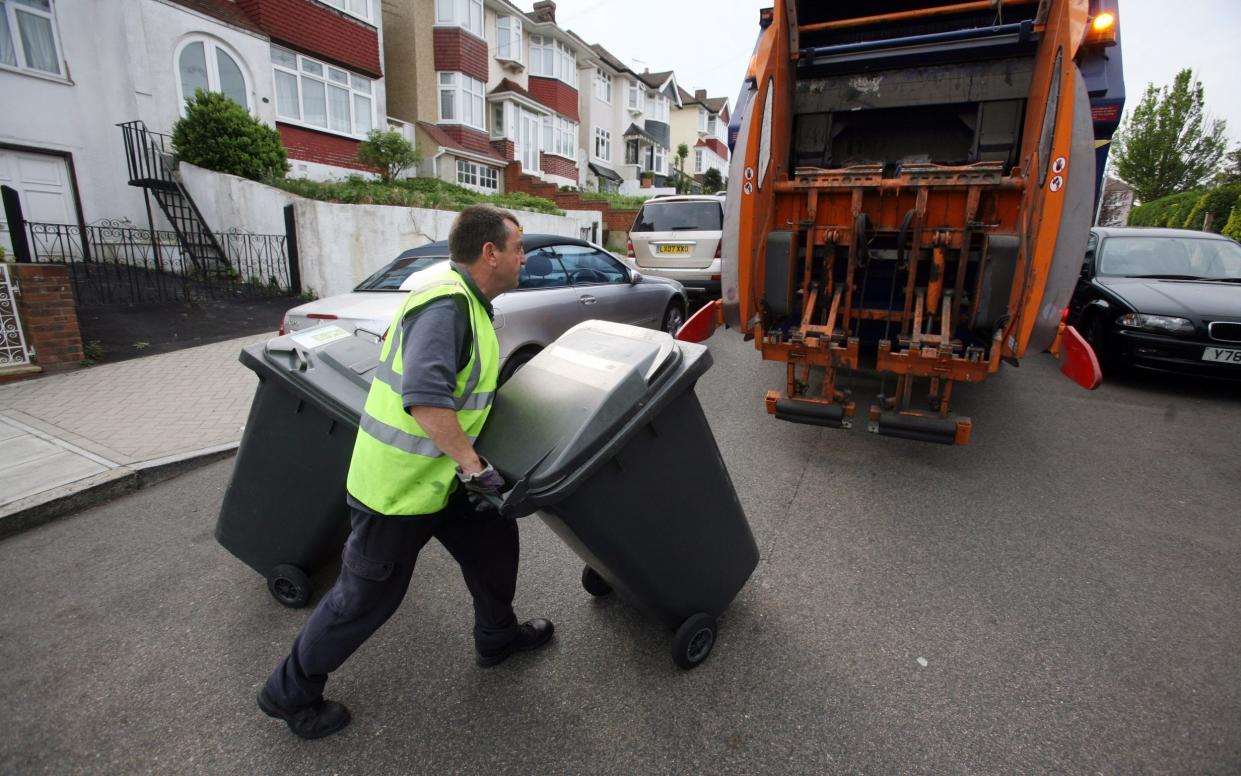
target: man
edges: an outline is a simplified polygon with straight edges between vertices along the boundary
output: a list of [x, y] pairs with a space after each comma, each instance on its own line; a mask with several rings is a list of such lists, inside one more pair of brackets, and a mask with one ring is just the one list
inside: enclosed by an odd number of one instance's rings
[[503, 479], [472, 447], [489, 413], [499, 373], [498, 345], [492, 322], [491, 299], [516, 286], [524, 259], [520, 227], [513, 215], [490, 206], [474, 206], [460, 212], [449, 233], [450, 262], [423, 270], [392, 321], [362, 416], [347, 481], [352, 530], [345, 547], [340, 575], [294, 642], [289, 656], [276, 668], [258, 695], [258, 704], [267, 715], [285, 720], [295, 735], [316, 739], [343, 729], [351, 719], [345, 706], [322, 697], [327, 678], [397, 610], [409, 585], [417, 554], [432, 536], [439, 540], [458, 562], [474, 602], [476, 659], [481, 666], [495, 665], [517, 651], [536, 649], [551, 640], [553, 624], [539, 618], [519, 625], [512, 609], [519, 553], [517, 524], [487, 507], [485, 497], [499, 493]]

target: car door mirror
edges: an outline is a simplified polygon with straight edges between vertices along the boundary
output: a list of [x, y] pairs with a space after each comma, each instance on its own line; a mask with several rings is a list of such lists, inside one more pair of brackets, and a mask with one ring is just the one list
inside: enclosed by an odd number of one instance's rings
[[641, 273], [635, 269], [629, 269], [630, 276], [629, 281], [631, 285], [635, 285], [642, 281], [643, 277]]

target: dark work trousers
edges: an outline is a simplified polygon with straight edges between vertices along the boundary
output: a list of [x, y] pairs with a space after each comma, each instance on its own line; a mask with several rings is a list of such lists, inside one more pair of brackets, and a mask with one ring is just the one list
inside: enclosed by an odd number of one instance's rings
[[398, 608], [408, 590], [418, 553], [434, 536], [458, 562], [474, 602], [475, 616], [474, 636], [476, 648], [483, 653], [499, 651], [519, 633], [513, 607], [519, 551], [518, 527], [513, 519], [501, 517], [495, 512], [475, 512], [459, 488], [445, 509], [435, 515], [403, 517], [379, 516], [352, 509], [352, 529], [344, 549], [341, 572], [331, 591], [327, 592], [294, 642], [289, 656], [279, 665], [265, 684], [269, 694], [280, 705], [290, 709], [320, 700], [329, 674], [341, 666]]

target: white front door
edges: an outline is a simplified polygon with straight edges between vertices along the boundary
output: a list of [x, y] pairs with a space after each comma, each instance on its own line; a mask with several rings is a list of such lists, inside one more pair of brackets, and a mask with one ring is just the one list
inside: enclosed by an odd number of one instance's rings
[[536, 114], [523, 110], [519, 110], [519, 119], [517, 137], [515, 142], [517, 158], [521, 161], [524, 172], [536, 173], [540, 170], [539, 161], [539, 142], [541, 122]]
[[[11, 187], [19, 193], [24, 217], [27, 221], [44, 223], [73, 224], [78, 223], [66, 160], [61, 156], [0, 149], [0, 184]], [[10, 254], [12, 249], [7, 221], [0, 209], [0, 245]]]

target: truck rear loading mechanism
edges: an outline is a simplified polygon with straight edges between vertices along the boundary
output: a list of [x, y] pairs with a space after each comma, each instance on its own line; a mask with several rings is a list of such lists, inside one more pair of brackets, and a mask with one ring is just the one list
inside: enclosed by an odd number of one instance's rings
[[[950, 410], [954, 385], [980, 382], [1031, 350], [1064, 350], [1064, 370], [1087, 388], [1099, 385], [1098, 365], [1085, 342], [1061, 320], [1080, 270], [1095, 204], [1097, 127], [1092, 123], [1091, 92], [1083, 73], [1120, 65], [1114, 0], [1060, 0], [988, 0], [950, 3], [921, 0], [877, 0], [866, 5], [783, 0], [762, 14], [761, 31], [731, 129], [736, 132], [725, 210], [723, 299], [688, 322], [682, 337], [705, 338], [719, 321], [741, 329], [765, 359], [787, 363], [786, 386], [766, 395], [767, 410], [779, 419], [837, 427], [852, 426], [858, 409], [842, 382], [842, 369], [877, 373], [886, 387], [867, 412], [867, 430], [886, 435], [952, 444], [968, 443], [972, 422]], [[1108, 96], [1124, 95], [1116, 77]], [[865, 5], [867, 16], [849, 10]]]

